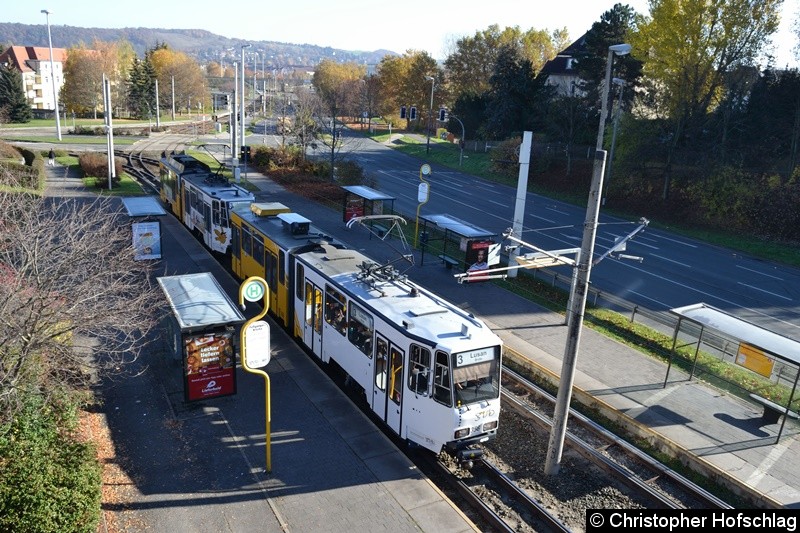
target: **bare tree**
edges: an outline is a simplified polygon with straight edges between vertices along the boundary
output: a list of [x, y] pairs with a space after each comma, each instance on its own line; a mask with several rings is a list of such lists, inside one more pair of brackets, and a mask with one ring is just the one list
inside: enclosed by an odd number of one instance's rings
[[151, 332], [163, 309], [161, 293], [152, 284], [151, 268], [148, 263], [134, 260], [130, 226], [117, 205], [110, 200], [44, 199], [32, 195], [0, 193], [0, 386], [0, 423], [9, 421], [24, 395], [39, 394], [50, 400], [60, 394], [84, 390], [95, 376], [107, 376], [125, 372], [127, 364], [135, 360], [149, 341]]

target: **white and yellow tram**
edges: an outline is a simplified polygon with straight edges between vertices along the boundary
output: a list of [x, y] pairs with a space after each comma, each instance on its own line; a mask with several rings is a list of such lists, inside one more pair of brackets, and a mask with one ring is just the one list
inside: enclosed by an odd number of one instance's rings
[[362, 391], [373, 412], [400, 437], [437, 453], [446, 448], [464, 460], [481, 453], [471, 445], [488, 441], [496, 435], [500, 408], [501, 340], [482, 321], [411, 282], [389, 266], [381, 266], [359, 252], [337, 243], [312, 226], [309, 220], [279, 204], [254, 204], [253, 209], [237, 205], [232, 212], [232, 269], [242, 279], [256, 275], [267, 280], [270, 292], [270, 311], [321, 361], [339, 366]]
[[228, 183], [225, 179], [211, 171], [207, 165], [191, 156], [182, 154], [168, 154], [160, 160], [160, 197], [170, 210], [192, 231], [202, 237], [204, 244], [213, 251], [223, 254], [227, 252], [231, 241], [229, 214], [234, 205], [241, 204], [248, 205], [255, 200], [254, 195], [239, 185]]

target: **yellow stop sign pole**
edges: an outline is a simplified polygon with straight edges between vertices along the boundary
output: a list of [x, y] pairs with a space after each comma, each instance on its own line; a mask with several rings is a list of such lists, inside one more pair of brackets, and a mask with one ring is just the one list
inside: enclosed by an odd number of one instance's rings
[[258, 322], [267, 314], [269, 307], [269, 288], [267, 283], [263, 278], [256, 276], [248, 277], [240, 286], [239, 293], [239, 305], [245, 310], [245, 301], [256, 302], [263, 299], [264, 303], [263, 308], [258, 315], [250, 319], [242, 326], [240, 334], [240, 342], [242, 354], [242, 365], [247, 372], [263, 376], [265, 381], [265, 415], [266, 437], [266, 472], [271, 473], [271, 418], [270, 395], [270, 380], [268, 374], [261, 369], [251, 367], [250, 363], [256, 361], [260, 365], [266, 365], [269, 361], [269, 345], [268, 341], [266, 348], [267, 354], [265, 358], [262, 354], [254, 354], [250, 358], [247, 353], [247, 343], [248, 333], [252, 334], [250, 340], [254, 340], [252, 335], [255, 331], [259, 332], [258, 340], [262, 340], [264, 336], [263, 330], [266, 326], [266, 338], [269, 339], [269, 325], [265, 322]]

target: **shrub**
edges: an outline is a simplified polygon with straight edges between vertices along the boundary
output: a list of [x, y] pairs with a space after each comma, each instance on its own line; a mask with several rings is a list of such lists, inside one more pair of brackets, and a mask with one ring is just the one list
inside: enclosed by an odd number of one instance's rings
[[72, 402], [47, 404], [38, 396], [27, 396], [22, 411], [8, 424], [0, 427], [0, 531], [53, 532], [95, 532], [100, 518], [101, 484], [101, 469], [92, 445], [78, 441], [73, 433], [77, 423], [77, 405]]
[[[108, 158], [106, 154], [95, 152], [87, 152], [79, 155], [79, 164], [86, 177], [96, 177], [96, 185], [100, 188], [107, 187], [108, 181]], [[113, 184], [119, 184], [123, 170], [122, 165], [122, 159], [114, 157], [114, 161], [116, 178], [112, 179]]]

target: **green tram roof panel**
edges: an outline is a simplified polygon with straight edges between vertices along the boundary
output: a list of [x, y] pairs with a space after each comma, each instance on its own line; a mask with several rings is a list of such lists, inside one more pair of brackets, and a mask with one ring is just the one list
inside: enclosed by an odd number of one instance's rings
[[182, 331], [195, 330], [244, 322], [245, 318], [239, 309], [227, 295], [213, 276], [207, 273], [201, 273], [161, 277], [157, 279], [168, 300], [174, 315]]

